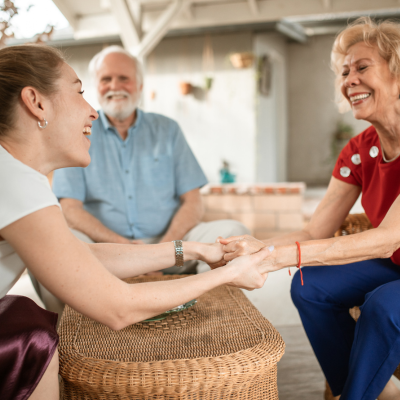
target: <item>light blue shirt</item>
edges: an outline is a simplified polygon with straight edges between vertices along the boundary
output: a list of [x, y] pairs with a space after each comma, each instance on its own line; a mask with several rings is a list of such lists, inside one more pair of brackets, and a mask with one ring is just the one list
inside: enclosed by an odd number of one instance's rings
[[122, 140], [116, 129], [109, 122], [104, 113], [100, 110], [98, 120], [93, 122], [90, 148], [91, 162], [87, 168], [66, 168], [55, 171], [53, 179], [53, 191], [58, 198], [72, 198], [84, 202], [84, 209], [101, 221], [106, 227], [127, 238], [146, 238], [161, 235], [166, 231], [174, 215], [180, 206], [180, 196], [189, 191], [204, 186], [207, 180], [201, 168], [188, 145], [178, 124], [174, 121], [162, 115], [144, 112], [138, 109], [136, 123], [129, 128], [126, 140]]

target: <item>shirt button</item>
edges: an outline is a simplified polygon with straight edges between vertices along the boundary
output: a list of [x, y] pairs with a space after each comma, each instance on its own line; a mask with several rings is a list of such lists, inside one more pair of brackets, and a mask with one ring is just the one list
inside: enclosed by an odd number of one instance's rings
[[130, 199], [131, 201], [132, 197], [131, 194], [129, 197], [128, 195], [128, 199]]
[[372, 158], [376, 158], [378, 155], [379, 154], [379, 150], [377, 146], [372, 146], [369, 152], [369, 154]]
[[121, 146], [124, 148], [126, 148], [126, 145], [124, 144]]
[[130, 173], [129, 172], [129, 170], [125, 170], [126, 174]]
[[361, 164], [361, 159], [359, 154], [354, 154], [351, 158], [351, 160], [354, 165], [358, 165]]
[[346, 167], [342, 167], [341, 169], [340, 167], [340, 175], [345, 178], [349, 177], [351, 173], [351, 172], [350, 168]]

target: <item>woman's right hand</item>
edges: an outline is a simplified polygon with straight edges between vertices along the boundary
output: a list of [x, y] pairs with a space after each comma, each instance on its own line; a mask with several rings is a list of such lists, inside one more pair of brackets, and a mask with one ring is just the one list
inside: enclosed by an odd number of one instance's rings
[[238, 257], [242, 256], [249, 255], [256, 253], [266, 246], [265, 242], [260, 241], [249, 235], [244, 235], [240, 236], [233, 236], [226, 239], [220, 238], [217, 240], [223, 245], [223, 250], [226, 254], [224, 256], [224, 261], [229, 261], [233, 260]]
[[262, 288], [268, 276], [268, 272], [265, 272], [265, 259], [271, 255], [269, 248], [265, 248], [260, 251], [251, 255], [242, 256], [235, 259], [222, 268], [227, 270], [232, 278], [226, 285], [242, 288], [248, 290], [252, 290]]

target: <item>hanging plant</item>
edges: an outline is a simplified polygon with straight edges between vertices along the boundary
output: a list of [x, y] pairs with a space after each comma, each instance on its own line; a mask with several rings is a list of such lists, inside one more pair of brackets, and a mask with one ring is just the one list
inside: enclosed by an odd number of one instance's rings
[[242, 69], [251, 67], [253, 65], [255, 57], [253, 53], [245, 52], [241, 52], [243, 53], [235, 53], [231, 54], [229, 58], [234, 68], [238, 69]]
[[210, 90], [212, 86], [213, 80], [213, 78], [211, 77], [205, 77], [205, 90]]

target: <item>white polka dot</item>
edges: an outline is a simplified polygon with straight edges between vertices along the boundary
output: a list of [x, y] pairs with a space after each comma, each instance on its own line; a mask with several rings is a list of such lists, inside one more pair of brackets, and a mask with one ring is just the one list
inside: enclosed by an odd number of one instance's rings
[[360, 154], [354, 154], [351, 158], [351, 160], [354, 165], [358, 165], [362, 163], [361, 162]]
[[379, 150], [377, 146], [372, 146], [369, 152], [369, 154], [372, 158], [376, 158], [378, 155], [379, 154]]
[[350, 176], [351, 172], [350, 168], [346, 167], [342, 167], [341, 169], [340, 167], [340, 174], [341, 176], [346, 178]]

